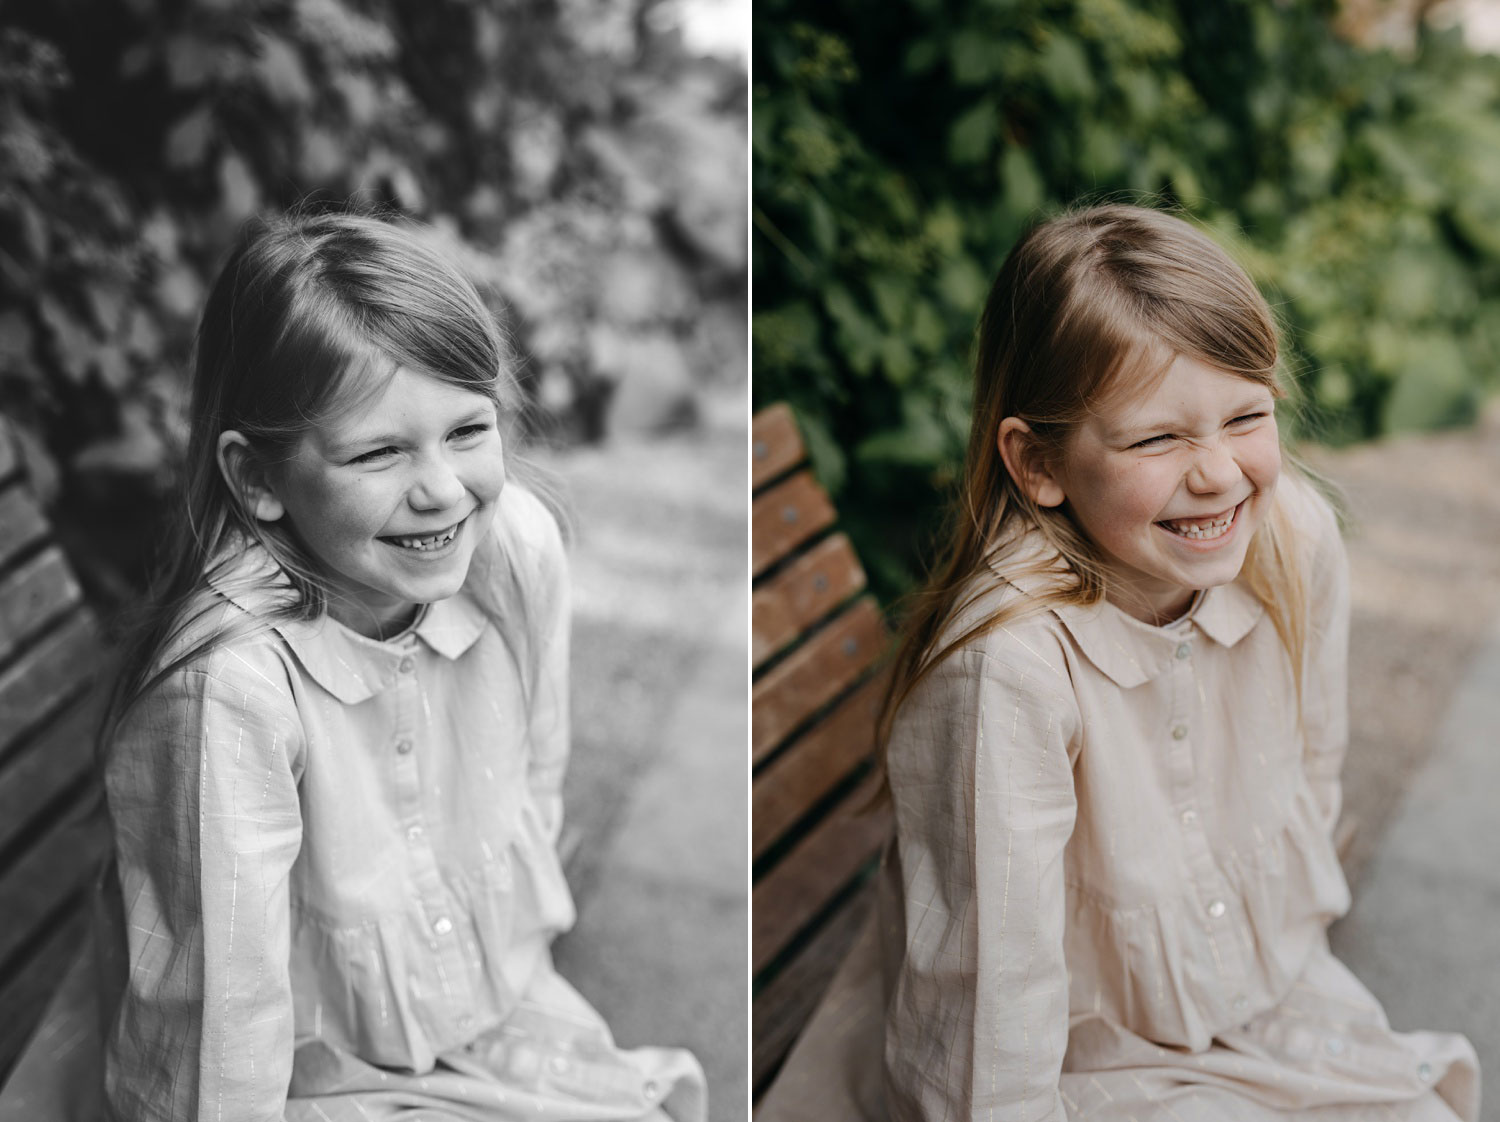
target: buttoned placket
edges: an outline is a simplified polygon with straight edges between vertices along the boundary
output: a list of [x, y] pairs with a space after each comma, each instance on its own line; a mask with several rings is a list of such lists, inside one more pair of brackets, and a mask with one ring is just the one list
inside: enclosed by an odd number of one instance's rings
[[1227, 881], [1214, 858], [1205, 823], [1199, 812], [1197, 765], [1194, 754], [1195, 722], [1204, 716], [1195, 704], [1198, 697], [1195, 663], [1204, 640], [1192, 625], [1182, 629], [1171, 659], [1167, 663], [1171, 700], [1166, 742], [1172, 798], [1177, 815], [1204, 929], [1214, 946], [1214, 955], [1228, 988], [1223, 995], [1225, 1024], [1244, 1022], [1250, 1008], [1244, 990], [1245, 964], [1235, 926], [1238, 911]]
[[473, 1025], [466, 996], [471, 990], [467, 961], [462, 952], [462, 933], [455, 922], [453, 901], [445, 888], [424, 807], [422, 776], [423, 754], [417, 750], [418, 718], [421, 711], [421, 654], [414, 636], [402, 646], [391, 691], [393, 696], [398, 823], [416, 891], [429, 928], [428, 941], [434, 956], [434, 982], [448, 1012], [448, 1026], [434, 1026], [442, 1036], [458, 1038]]

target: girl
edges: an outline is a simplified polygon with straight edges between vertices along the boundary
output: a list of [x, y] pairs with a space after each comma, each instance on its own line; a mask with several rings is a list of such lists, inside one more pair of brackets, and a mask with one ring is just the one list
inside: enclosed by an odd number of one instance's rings
[[1330, 835], [1340, 808], [1349, 594], [1344, 553], [1333, 511], [1281, 455], [1277, 426], [1277, 336], [1271, 312], [1249, 278], [1198, 230], [1167, 213], [1105, 205], [1043, 223], [1016, 245], [994, 283], [980, 328], [972, 435], [948, 553], [910, 615], [882, 725], [897, 835], [881, 876], [883, 972], [871, 938], [857, 947], [764, 1107], [764, 1118], [1219, 1120], [1477, 1119], [1479, 1077], [1473, 1048], [1459, 1035], [1392, 1032], [1376, 1000], [1329, 952], [1324, 931], [1350, 902]]
[[116, 838], [123, 978], [106, 1045], [106, 1101], [115, 1119], [701, 1119], [703, 1075], [686, 1051], [617, 1049], [596, 1011], [552, 970], [549, 943], [575, 916], [556, 853], [567, 743], [568, 583], [559, 528], [546, 507], [516, 480], [522, 468], [500, 433], [521, 404], [511, 362], [495, 323], [472, 286], [413, 231], [369, 218], [332, 215], [262, 223], [241, 239], [212, 290], [200, 326], [193, 388], [185, 526], [163, 594], [129, 658], [104, 733], [106, 791]]

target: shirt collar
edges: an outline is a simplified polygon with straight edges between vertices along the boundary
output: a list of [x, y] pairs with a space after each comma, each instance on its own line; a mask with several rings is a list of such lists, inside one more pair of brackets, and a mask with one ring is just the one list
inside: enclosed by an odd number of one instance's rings
[[[1133, 617], [1105, 600], [1089, 606], [1065, 604], [1052, 609], [1081, 651], [1094, 666], [1122, 688], [1135, 688], [1165, 671], [1177, 657], [1177, 648], [1196, 631], [1223, 647], [1232, 647], [1249, 633], [1265, 609], [1241, 580], [1230, 584], [1206, 589], [1191, 613], [1188, 629], [1153, 626]], [[1053, 586], [1063, 571], [1016, 572], [1018, 566], [1057, 558], [1057, 553], [1034, 531], [990, 565], [995, 573], [1026, 594], [1036, 594]]]
[[[289, 620], [274, 626], [310, 678], [344, 704], [357, 704], [394, 684], [401, 673], [401, 663], [410, 655], [411, 645], [374, 640], [361, 635], [326, 614], [318, 618]], [[260, 544], [248, 543], [225, 565], [216, 567], [209, 579], [210, 587], [253, 617], [287, 604], [293, 592], [283, 570]], [[432, 603], [414, 629], [414, 636], [441, 657], [455, 661], [476, 642], [490, 620], [466, 587], [450, 598]]]

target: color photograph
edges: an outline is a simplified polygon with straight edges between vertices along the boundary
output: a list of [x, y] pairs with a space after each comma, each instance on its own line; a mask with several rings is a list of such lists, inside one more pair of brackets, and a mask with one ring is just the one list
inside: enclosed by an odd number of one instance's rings
[[1500, 255], [1500, 42], [1493, 3], [1157, 3], [1146, 0], [868, 5], [760, 0], [752, 34], [753, 1091], [757, 1119], [1495, 1119], [1478, 1077], [1500, 1060], [1491, 816], [1500, 660]]

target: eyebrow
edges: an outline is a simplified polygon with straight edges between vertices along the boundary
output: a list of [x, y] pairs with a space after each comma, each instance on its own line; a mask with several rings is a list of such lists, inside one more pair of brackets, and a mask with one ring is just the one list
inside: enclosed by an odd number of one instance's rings
[[[360, 450], [371, 450], [389, 445], [401, 446], [405, 441], [401, 433], [375, 433], [330, 443], [326, 446], [329, 456], [338, 457]], [[489, 423], [495, 421], [495, 408], [491, 405], [477, 407], [454, 421], [448, 427], [453, 430], [481, 422]]]
[[[1162, 419], [1151, 423], [1137, 425], [1133, 424], [1113, 431], [1112, 435], [1118, 439], [1136, 439], [1140, 437], [1172, 432], [1185, 427], [1179, 419]], [[1235, 408], [1229, 411], [1229, 419], [1252, 412], [1274, 409], [1274, 399], [1268, 403], [1264, 397], [1256, 397], [1244, 401]]]

